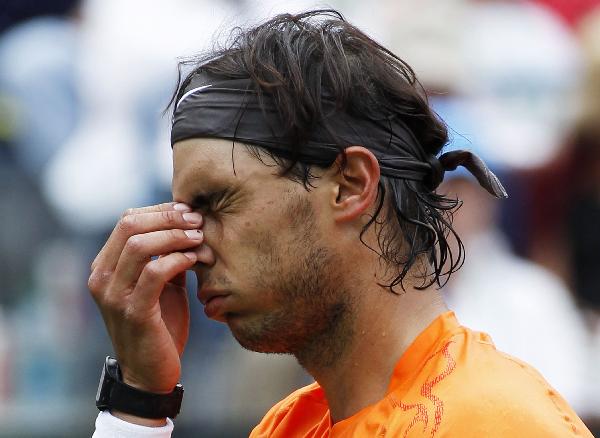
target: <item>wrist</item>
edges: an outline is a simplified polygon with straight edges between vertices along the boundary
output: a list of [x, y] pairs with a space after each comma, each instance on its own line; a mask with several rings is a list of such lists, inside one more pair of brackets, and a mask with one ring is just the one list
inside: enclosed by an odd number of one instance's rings
[[[110, 412], [113, 416], [129, 423], [150, 427], [161, 427], [167, 425], [166, 417], [157, 419], [153, 418], [147, 418], [138, 416], [121, 411], [117, 409], [111, 409]], [[122, 382], [132, 387], [143, 391], [167, 394], [172, 391], [158, 391], [154, 388], [139, 384], [133, 379], [127, 376], [125, 372], [122, 372]]]
[[123, 380], [118, 364], [114, 359], [107, 357], [103, 368], [96, 398], [96, 406], [101, 410], [107, 410], [114, 412], [114, 416], [127, 422], [140, 425], [156, 426], [164, 426], [167, 417], [175, 418], [180, 410], [184, 390], [181, 384], [177, 384], [170, 393], [160, 393], [152, 392], [133, 386]]

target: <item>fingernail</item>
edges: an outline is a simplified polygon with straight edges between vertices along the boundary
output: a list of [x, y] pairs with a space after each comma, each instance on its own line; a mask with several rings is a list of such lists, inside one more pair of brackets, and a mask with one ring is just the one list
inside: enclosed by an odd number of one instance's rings
[[194, 212], [190, 212], [186, 213], [183, 213], [182, 218], [186, 221], [193, 224], [198, 225], [202, 222], [202, 217], [200, 213]]
[[198, 240], [202, 239], [203, 235], [203, 232], [200, 230], [186, 230], [185, 233], [190, 239]]
[[184, 252], [183, 255], [187, 257], [190, 260], [195, 262], [196, 260], [197, 262], [197, 256], [195, 252]]
[[187, 204], [181, 203], [176, 203], [173, 207], [174, 210], [179, 211], [191, 211], [192, 209]]

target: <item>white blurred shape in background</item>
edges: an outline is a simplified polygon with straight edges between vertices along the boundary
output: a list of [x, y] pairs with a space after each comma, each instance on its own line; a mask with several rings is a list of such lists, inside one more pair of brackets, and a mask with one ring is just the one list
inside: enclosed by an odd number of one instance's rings
[[390, 49], [413, 68], [421, 82], [428, 87], [445, 90], [454, 86], [464, 73], [464, 68], [460, 55], [462, 34], [470, 2], [466, 0], [446, 0], [442, 2], [435, 0], [383, 0], [375, 6], [369, 2], [353, 2], [349, 7], [347, 18], [370, 36]]
[[554, 15], [544, 8], [524, 2], [499, 2], [474, 5], [467, 20], [463, 36], [464, 46], [464, 57], [467, 73], [460, 87], [465, 95], [470, 96], [477, 109], [477, 123], [481, 129], [481, 144], [487, 155], [500, 163], [517, 168], [539, 167], [550, 161], [563, 145], [576, 113], [575, 100], [581, 69], [580, 52], [574, 37], [567, 27]]
[[[78, 87], [84, 107], [83, 119], [75, 133], [48, 166], [44, 176], [46, 194], [64, 222], [74, 229], [90, 231], [107, 229], [125, 208], [143, 204], [148, 198], [156, 176], [156, 151], [152, 144], [144, 144], [136, 123], [136, 104], [147, 93], [167, 96], [169, 89], [174, 87], [177, 55], [190, 55], [206, 47], [219, 25], [223, 24], [228, 9], [226, 3], [218, 5], [213, 2], [178, 0], [169, 2], [141, 1], [92, 0], [87, 2], [83, 12], [82, 41], [82, 56], [78, 64]], [[170, 182], [171, 160], [168, 139], [161, 144], [159, 173]], [[158, 124], [161, 108], [156, 108], [156, 120]]]

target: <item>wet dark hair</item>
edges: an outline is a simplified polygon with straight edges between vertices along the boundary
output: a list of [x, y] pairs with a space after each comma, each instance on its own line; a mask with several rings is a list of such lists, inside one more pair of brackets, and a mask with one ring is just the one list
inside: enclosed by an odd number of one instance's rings
[[[195, 74], [201, 72], [227, 79], [251, 78], [256, 85], [258, 92], [271, 94], [280, 115], [287, 138], [291, 139], [291, 159], [277, 156], [273, 151], [249, 147], [256, 157], [267, 154], [280, 166], [281, 175], [302, 183], [309, 191], [314, 176], [309, 165], [302, 162], [298, 155], [310, 137], [310, 133], [320, 122], [335, 139], [337, 135], [324, 119], [323, 90], [335, 99], [336, 110], [360, 117], [383, 114], [400, 119], [412, 133], [427, 156], [437, 156], [448, 140], [447, 127], [429, 107], [425, 91], [408, 64], [346, 21], [338, 11], [327, 9], [294, 14], [281, 14], [251, 29], [236, 28], [224, 44], [201, 56], [181, 63], [179, 79], [171, 103], [179, 100]], [[394, 269], [394, 279], [385, 286], [395, 293], [394, 287], [399, 284], [404, 289], [403, 280], [420, 255], [426, 255], [432, 269], [417, 275], [424, 281], [417, 288], [426, 288], [436, 283], [440, 288], [463, 263], [464, 250], [461, 240], [451, 226], [453, 212], [461, 205], [459, 200], [449, 198], [435, 192], [428, 181], [420, 182], [382, 176], [379, 183], [375, 212], [362, 230], [360, 238], [364, 245], [363, 235], [370, 226], [375, 226], [379, 249], [369, 248], [378, 253], [388, 269]], [[339, 141], [342, 171], [345, 163], [343, 149], [349, 145]], [[456, 239], [458, 254], [454, 254], [448, 240], [451, 236]], [[317, 166], [327, 168], [335, 163], [329, 158]], [[192, 70], [182, 79], [182, 70], [191, 66]]]

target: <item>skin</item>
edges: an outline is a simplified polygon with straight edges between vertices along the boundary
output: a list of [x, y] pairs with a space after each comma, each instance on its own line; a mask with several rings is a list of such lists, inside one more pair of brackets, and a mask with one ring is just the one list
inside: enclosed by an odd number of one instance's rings
[[[342, 173], [337, 165], [318, 171], [314, 189], [307, 192], [302, 185], [276, 175], [276, 169], [253, 158], [241, 144], [233, 148], [233, 169], [231, 142], [217, 139], [191, 139], [174, 145], [173, 203], [127, 211], [92, 265], [89, 287], [101, 311], [127, 384], [154, 392], [170, 392], [181, 377], [180, 358], [188, 338], [189, 314], [183, 274], [190, 268], [198, 275], [199, 295], [208, 317], [226, 323], [242, 346], [255, 351], [293, 354], [323, 388], [329, 403], [333, 422], [346, 418], [384, 397], [395, 363], [418, 334], [447, 308], [437, 290], [416, 290], [411, 279], [427, 266], [418, 263], [405, 282], [406, 292], [396, 295], [378, 285], [394, 275], [381, 264], [378, 256], [359, 241], [360, 230], [374, 210], [380, 167], [372, 153], [359, 145], [346, 148], [347, 165]], [[152, 426], [164, 425], [164, 420], [150, 420], [112, 412], [127, 421]], [[372, 227], [362, 238], [370, 247], [378, 247]], [[198, 198], [199, 194], [223, 192], [213, 203]], [[197, 222], [185, 221], [194, 213]], [[168, 254], [154, 261], [152, 256]], [[192, 239], [183, 232], [192, 230]]]

